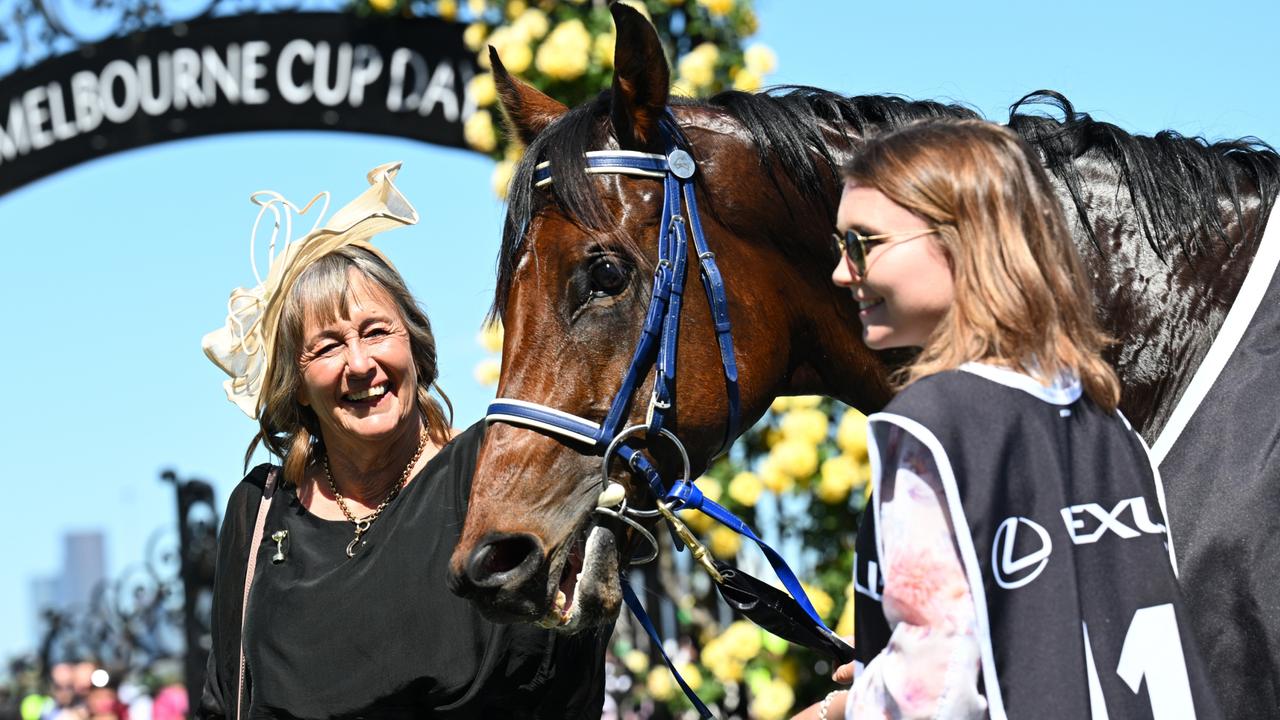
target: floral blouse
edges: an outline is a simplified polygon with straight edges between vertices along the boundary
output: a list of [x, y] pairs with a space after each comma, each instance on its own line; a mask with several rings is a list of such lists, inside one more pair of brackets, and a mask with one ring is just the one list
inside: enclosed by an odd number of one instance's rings
[[983, 718], [988, 706], [978, 687], [980, 659], [973, 598], [964, 573], [945, 505], [945, 496], [932, 455], [925, 446], [902, 428], [890, 427], [884, 454], [884, 476], [881, 482], [879, 528], [883, 544], [884, 581], [883, 608], [892, 632], [888, 645], [856, 677], [845, 706], [847, 718]]

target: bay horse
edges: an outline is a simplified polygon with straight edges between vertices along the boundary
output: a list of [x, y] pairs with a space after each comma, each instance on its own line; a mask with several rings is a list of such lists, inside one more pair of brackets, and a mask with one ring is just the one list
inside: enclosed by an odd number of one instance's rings
[[[839, 170], [869, 134], [925, 119], [976, 116], [963, 106], [880, 95], [844, 97], [809, 87], [762, 94], [727, 92], [700, 102], [670, 96], [668, 65], [658, 35], [640, 14], [615, 3], [617, 37], [612, 88], [573, 110], [509, 75], [491, 50], [495, 80], [510, 128], [528, 148], [512, 179], [493, 311], [506, 326], [498, 397], [527, 399], [588, 418], [603, 419], [642, 330], [655, 263], [663, 184], [631, 175], [585, 173], [584, 152], [606, 149], [662, 153], [658, 126], [669, 109], [690, 143], [705, 235], [724, 274], [734, 337], [742, 428], [757, 420], [778, 395], [826, 394], [870, 414], [890, 399], [889, 373], [904, 357], [875, 353], [862, 344], [856, 303], [828, 280], [836, 258], [830, 239], [842, 185]], [[1280, 156], [1256, 139], [1211, 143], [1169, 132], [1139, 137], [1079, 113], [1062, 96], [1042, 91], [1013, 105], [1009, 125], [1039, 153], [1067, 210], [1101, 320], [1117, 342], [1107, 354], [1122, 380], [1122, 412], [1149, 441], [1159, 436], [1212, 344], [1251, 266], [1280, 184]], [[450, 586], [498, 621], [537, 621], [558, 615], [559, 628], [569, 632], [610, 625], [617, 616], [631, 532], [594, 512], [601, 484], [600, 460], [563, 438], [501, 423], [491, 425], [480, 451], [464, 529], [451, 561]], [[1263, 447], [1262, 469], [1214, 466], [1201, 478], [1169, 473], [1168, 516], [1182, 583], [1221, 700], [1230, 717], [1272, 717], [1280, 706], [1280, 462]], [[691, 299], [680, 322], [678, 408], [668, 424], [689, 449], [695, 475], [723, 448], [728, 404], [709, 303]], [[1264, 406], [1255, 421], [1274, 447], [1280, 431], [1276, 398], [1254, 398]], [[615, 466], [609, 477], [628, 487], [628, 501], [643, 503], [648, 491]], [[538, 164], [555, 167], [554, 184], [534, 188]], [[1063, 119], [1028, 112], [1033, 104], [1055, 105]], [[670, 472], [676, 460], [659, 447], [655, 461]], [[632, 422], [641, 421], [643, 401], [630, 406]], [[646, 397], [652, 377], [634, 395]], [[1204, 444], [1182, 452], [1194, 459]]]

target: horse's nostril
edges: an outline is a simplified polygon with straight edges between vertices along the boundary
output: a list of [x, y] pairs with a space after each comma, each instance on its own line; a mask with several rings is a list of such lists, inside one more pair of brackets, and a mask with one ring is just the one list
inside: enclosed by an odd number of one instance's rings
[[539, 566], [542, 555], [539, 544], [535, 538], [526, 534], [496, 536], [485, 541], [473, 551], [468, 566], [467, 574], [473, 584], [479, 587], [493, 587], [520, 583]]

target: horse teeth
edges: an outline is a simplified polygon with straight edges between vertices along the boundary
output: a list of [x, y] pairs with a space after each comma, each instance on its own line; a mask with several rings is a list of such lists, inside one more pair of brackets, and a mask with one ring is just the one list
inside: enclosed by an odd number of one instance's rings
[[599, 495], [597, 501], [597, 507], [613, 507], [618, 505], [624, 500], [626, 493], [625, 487], [616, 482], [609, 482], [607, 486]]
[[555, 610], [559, 611], [563, 611], [568, 600], [566, 594], [558, 589], [555, 601]]

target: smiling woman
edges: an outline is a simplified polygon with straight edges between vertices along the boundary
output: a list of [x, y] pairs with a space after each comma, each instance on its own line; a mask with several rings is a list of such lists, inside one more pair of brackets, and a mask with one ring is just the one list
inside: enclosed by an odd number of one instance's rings
[[[205, 337], [206, 353], [230, 375], [227, 395], [261, 425], [249, 453], [260, 443], [283, 461], [283, 469], [264, 464], [251, 471], [230, 498], [220, 541], [213, 616], [213, 644], [199, 717], [297, 717], [597, 717], [603, 700], [602, 636], [561, 637], [532, 626], [495, 626], [444, 587], [446, 564], [461, 527], [483, 425], [454, 434], [438, 395], [435, 341], [428, 321], [392, 264], [368, 241], [376, 232], [414, 223], [418, 215], [392, 183], [399, 165], [387, 165], [370, 172], [371, 189], [301, 239], [286, 243], [273, 260], [268, 277], [254, 289], [233, 292], [228, 326]], [[264, 213], [302, 213], [274, 194], [259, 194]]]
[[[863, 339], [872, 349], [919, 348], [919, 353], [894, 376], [899, 393], [867, 422], [873, 497], [858, 530], [855, 558], [855, 620], [857, 661], [839, 669], [835, 678], [854, 684], [848, 695], [835, 690], [801, 717], [1017, 717], [1221, 717], [1175, 576], [1162, 494], [1143, 443], [1117, 409], [1119, 382], [1100, 354], [1107, 341], [1081, 288], [1083, 270], [1047, 175], [1030, 147], [1009, 129], [970, 118], [916, 123], [873, 137], [844, 168], [846, 182], [837, 215], [843, 253], [831, 277], [858, 300]], [[1108, 537], [1108, 526], [1125, 509], [1127, 525]]]

